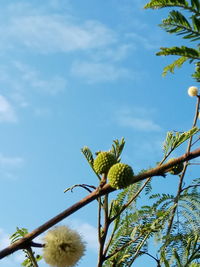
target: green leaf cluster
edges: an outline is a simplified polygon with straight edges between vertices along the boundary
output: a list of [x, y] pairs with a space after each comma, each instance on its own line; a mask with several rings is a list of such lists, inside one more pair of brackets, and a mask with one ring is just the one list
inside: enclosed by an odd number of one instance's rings
[[163, 149], [165, 157], [166, 157], [173, 151], [180, 146], [180, 145], [193, 136], [200, 131], [198, 127], [194, 127], [188, 131], [182, 133], [178, 132], [167, 132], [166, 138], [163, 144]]
[[[193, 0], [189, 1], [183, 0], [152, 0], [146, 4], [144, 8], [158, 9], [163, 8], [174, 8], [171, 12], [170, 10], [168, 17], [162, 20], [160, 27], [170, 34], [175, 34], [179, 36], [192, 42], [200, 41], [200, 4], [199, 0]], [[190, 63], [194, 63], [195, 67], [195, 70], [192, 76], [198, 83], [200, 80], [200, 70], [199, 66], [200, 62], [200, 46], [198, 42], [195, 47], [180, 46], [180, 47], [175, 46], [170, 48], [166, 47], [161, 47], [161, 50], [155, 55], [162, 55], [166, 56], [171, 55], [180, 56], [174, 61], [165, 67], [163, 71], [163, 77], [169, 72], [174, 73], [175, 68], [180, 67], [187, 61]], [[181, 9], [181, 12], [178, 10]]]
[[26, 235], [27, 233], [28, 235], [28, 230], [25, 228], [21, 228], [17, 227], [16, 230], [16, 232], [15, 233], [11, 235], [9, 239], [11, 240], [11, 244], [15, 242]]
[[[23, 249], [23, 251], [25, 255], [25, 259], [21, 264], [22, 266], [29, 267], [35, 267], [35, 265], [34, 262], [38, 262], [39, 261], [43, 258], [42, 257], [41, 255], [35, 255], [35, 251], [34, 253], [31, 248]], [[11, 244], [17, 241], [22, 238], [27, 234], [28, 234], [28, 230], [25, 228], [21, 228], [17, 227], [16, 230], [16, 232], [10, 236]], [[34, 257], [34, 261], [33, 263], [33, 256]]]

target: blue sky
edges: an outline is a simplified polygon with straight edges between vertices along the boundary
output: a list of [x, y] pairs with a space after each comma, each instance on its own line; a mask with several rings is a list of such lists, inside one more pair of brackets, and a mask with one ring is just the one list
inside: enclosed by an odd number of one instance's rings
[[[80, 151], [83, 146], [87, 145], [94, 151], [110, 149], [113, 139], [125, 137], [126, 145], [123, 155], [123, 161], [131, 165], [135, 172], [153, 165], [162, 158], [161, 146], [167, 131], [172, 130], [184, 131], [189, 129], [192, 123], [195, 101], [187, 96], [187, 88], [196, 83], [190, 78], [191, 66], [187, 65], [180, 70], [176, 71], [176, 75], [170, 75], [165, 78], [161, 76], [162, 68], [174, 59], [154, 56], [161, 46], [171, 46], [179, 43], [178, 38], [166, 34], [157, 26], [167, 11], [156, 11], [142, 10], [146, 0], [101, 0], [45, 0], [19, 1], [2, 0], [0, 14], [0, 155], [0, 200], [2, 213], [0, 225], [0, 249], [8, 244], [8, 236], [14, 232], [17, 226], [32, 230], [86, 195], [80, 188], [71, 193], [63, 194], [64, 189], [74, 184], [83, 183], [98, 185], [96, 179]], [[96, 266], [96, 203], [93, 203], [62, 222], [81, 232], [88, 244], [86, 255], [79, 266]], [[2, 261], [2, 266], [11, 267], [20, 266], [21, 253], [17, 253]], [[165, 180], [156, 178], [155, 189], [159, 191], [161, 187], [171, 192], [172, 177]], [[147, 264], [151, 267], [156, 265], [150, 259]], [[142, 266], [143, 259], [137, 266]], [[48, 266], [42, 262], [41, 267]]]

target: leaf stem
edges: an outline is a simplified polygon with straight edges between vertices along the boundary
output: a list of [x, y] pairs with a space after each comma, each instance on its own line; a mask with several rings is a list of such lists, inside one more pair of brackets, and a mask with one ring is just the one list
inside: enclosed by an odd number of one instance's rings
[[33, 267], [38, 267], [38, 266], [37, 262], [35, 258], [32, 250], [30, 246], [29, 248], [26, 249], [28, 255], [30, 260], [31, 260], [31, 261], [33, 265]]
[[[188, 161], [189, 160], [185, 161], [184, 167], [182, 172], [180, 176], [180, 179], [176, 196], [174, 199], [174, 203], [175, 205], [172, 211], [172, 214], [168, 224], [167, 233], [167, 237], [170, 234], [172, 227], [175, 215], [178, 205], [179, 198], [182, 191], [182, 188], [185, 175], [188, 165]], [[192, 127], [195, 127], [197, 122], [199, 112], [200, 100], [200, 96], [197, 96], [197, 100], [195, 112], [193, 123]], [[192, 143], [193, 136], [191, 136], [188, 142], [188, 145], [186, 150], [186, 154], [189, 154], [190, 152], [191, 147]]]

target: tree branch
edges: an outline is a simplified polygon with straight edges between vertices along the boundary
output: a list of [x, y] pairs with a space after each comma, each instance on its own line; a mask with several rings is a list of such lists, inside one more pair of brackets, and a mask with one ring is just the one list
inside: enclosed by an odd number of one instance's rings
[[[36, 237], [67, 217], [88, 204], [94, 200], [95, 200], [101, 196], [112, 192], [117, 189], [112, 188], [109, 184], [105, 184], [102, 188], [98, 188], [88, 195], [70, 207], [51, 219], [43, 224], [14, 243], [4, 249], [0, 253], [0, 259], [1, 259], [20, 249], [23, 249], [30, 246], [30, 242]], [[134, 176], [132, 180], [132, 184], [136, 183], [136, 182], [144, 180], [150, 177], [158, 176], [162, 175], [171, 167], [179, 163], [187, 161], [200, 156], [200, 147], [192, 152], [186, 153], [179, 157], [171, 161], [164, 164], [158, 166], [143, 173]]]

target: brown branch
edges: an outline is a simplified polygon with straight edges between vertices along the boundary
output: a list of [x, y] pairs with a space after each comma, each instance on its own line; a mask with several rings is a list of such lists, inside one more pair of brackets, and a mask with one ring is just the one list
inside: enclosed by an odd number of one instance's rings
[[152, 255], [151, 254], [144, 251], [140, 251], [141, 254], [143, 254], [147, 255], [152, 258], [157, 262], [157, 267], [161, 267], [160, 262], [160, 260], [156, 258]]
[[30, 247], [34, 247], [41, 248], [45, 246], [45, 244], [44, 244], [33, 242], [28, 243], [30, 244]]
[[199, 187], [200, 185], [200, 184], [195, 184], [197, 185], [191, 185], [181, 189], [181, 193], [186, 190], [190, 188], [192, 188]]
[[[23, 249], [30, 246], [30, 242], [36, 237], [67, 217], [88, 204], [94, 200], [95, 200], [101, 196], [115, 191], [109, 184], [105, 184], [102, 188], [98, 188], [88, 195], [70, 207], [51, 219], [31, 232], [26, 235], [21, 239], [12, 244], [1, 251], [0, 252], [0, 259], [1, 259], [20, 249]], [[192, 152], [186, 153], [179, 157], [171, 161], [140, 174], [133, 177], [132, 184], [137, 183], [135, 182], [141, 181], [150, 177], [163, 175], [169, 168], [179, 163], [190, 160], [199, 156], [200, 156], [200, 147]]]
[[110, 220], [108, 216], [108, 194], [106, 194], [104, 198], [104, 204], [103, 208], [104, 212], [104, 224], [103, 229], [102, 227], [103, 232], [101, 232], [100, 236], [99, 249], [98, 262], [97, 266], [100, 267], [102, 266], [105, 259], [104, 258], [104, 253], [103, 255], [104, 247], [108, 231], [110, 224]]
[[101, 210], [102, 206], [101, 202], [101, 198], [98, 198], [98, 241], [100, 245], [101, 239], [101, 227], [102, 229], [101, 222]]

